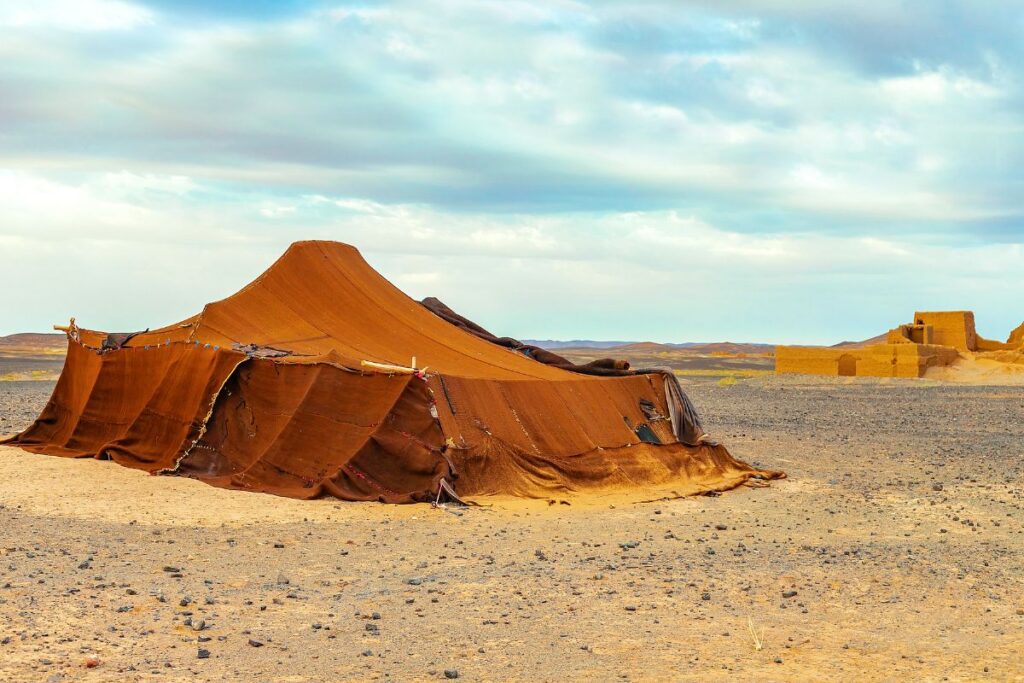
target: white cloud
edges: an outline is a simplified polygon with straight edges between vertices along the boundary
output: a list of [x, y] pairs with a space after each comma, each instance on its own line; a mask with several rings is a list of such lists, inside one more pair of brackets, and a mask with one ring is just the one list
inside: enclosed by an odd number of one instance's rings
[[[40, 0], [0, 6], [2, 83], [0, 152], [11, 170], [0, 173], [0, 244], [23, 261], [25, 278], [66, 250], [90, 259], [89, 276], [102, 283], [103, 269], [138, 268], [138, 281], [159, 290], [163, 278], [187, 278], [181, 299], [206, 300], [200, 281], [224, 295], [293, 239], [324, 237], [356, 242], [409, 287], [425, 286], [480, 302], [502, 281], [515, 280], [522, 300], [503, 292], [500, 324], [513, 333], [532, 334], [518, 308], [537, 304], [544, 320], [558, 320], [550, 291], [585, 303], [593, 293], [621, 309], [671, 321], [681, 292], [700, 300], [706, 318], [739, 307], [729, 324], [780, 328], [764, 311], [782, 308], [796, 321], [810, 292], [861, 307], [849, 294], [865, 282], [880, 302], [904, 276], [913, 284], [900, 301], [980, 291], [926, 269], [928, 259], [949, 270], [977, 258], [1011, 285], [981, 299], [1012, 309], [1008, 292], [1017, 287], [1024, 194], [1020, 39], [988, 4], [958, 5], [964, 26], [891, 3], [868, 0], [835, 13], [811, 2], [598, 3], [443, 0], [429, 5], [403, 0], [367, 8], [326, 6], [298, 13], [182, 20], [170, 2], [157, 13], [116, 0]], [[33, 294], [9, 320], [25, 320], [80, 282], [61, 274], [48, 290]], [[139, 310], [103, 310], [83, 293], [80, 304], [119, 328]], [[595, 305], [578, 322], [588, 326], [614, 316]], [[927, 41], [953, 27], [960, 41]], [[140, 29], [129, 40], [97, 31]], [[177, 276], [174, 259], [193, 270]]]
[[[384, 205], [360, 198], [307, 195], [284, 204], [270, 196], [241, 195], [191, 180], [191, 192], [135, 196], [97, 177], [68, 181], [9, 171], [0, 174], [0, 241], [7, 261], [0, 287], [34, 281], [9, 303], [2, 332], [40, 328], [74, 314], [86, 325], [117, 330], [162, 324], [191, 314], [205, 303], [235, 291], [266, 267], [293, 240], [314, 238], [347, 241], [359, 247], [369, 261], [416, 298], [434, 294], [499, 332], [528, 337], [613, 337], [623, 335], [674, 341], [731, 337], [776, 341], [832, 341], [859, 334], [836, 314], [891, 295], [891, 306], [871, 313], [879, 332], [893, 317], [927, 305], [976, 307], [985, 315], [982, 302], [935, 299], [966, 261], [986, 264], [984, 270], [971, 272], [993, 285], [983, 304], [991, 308], [1024, 296], [1024, 282], [1003, 277], [1019, 268], [1024, 249], [1021, 245], [962, 247], [924, 237], [781, 234], [750, 235], [721, 227], [695, 213], [660, 211], [566, 213], [553, 215], [453, 213], [422, 205]], [[224, 197], [218, 206], [196, 200], [210, 195]], [[806, 319], [791, 329], [779, 322]], [[977, 293], [980, 280], [964, 291]], [[631, 322], [622, 328], [624, 310]], [[117, 283], [130, 280], [130, 291]]]
[[46, 28], [71, 31], [106, 31], [132, 29], [154, 23], [153, 13], [141, 6], [115, 0], [12, 0], [0, 5], [0, 27], [17, 28]]
[[1001, 95], [1002, 91], [994, 85], [958, 73], [947, 67], [938, 70], [920, 71], [913, 75], [882, 79], [879, 84], [885, 93], [906, 102], [928, 104], [941, 103], [953, 97], [970, 98], [993, 98]]

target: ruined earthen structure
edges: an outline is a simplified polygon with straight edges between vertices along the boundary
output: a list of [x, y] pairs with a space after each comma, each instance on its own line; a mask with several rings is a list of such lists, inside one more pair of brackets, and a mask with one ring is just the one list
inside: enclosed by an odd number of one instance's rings
[[776, 372], [845, 376], [899, 377], [923, 377], [928, 368], [948, 366], [969, 355], [998, 358], [999, 354], [1009, 352], [1019, 355], [1024, 349], [1024, 324], [1013, 330], [1006, 343], [987, 340], [977, 334], [973, 313], [969, 311], [916, 312], [912, 323], [901, 325], [889, 331], [883, 343], [861, 347], [852, 346], [838, 347], [776, 346]]

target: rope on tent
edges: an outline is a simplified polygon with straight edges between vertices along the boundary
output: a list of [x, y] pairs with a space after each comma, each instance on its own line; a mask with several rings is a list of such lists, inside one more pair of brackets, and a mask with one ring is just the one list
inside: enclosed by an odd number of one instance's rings
[[439, 480], [439, 486], [436, 500], [432, 503], [432, 507], [443, 509], [447, 509], [446, 504], [441, 502], [442, 494], [446, 494], [449, 499], [465, 507], [475, 506], [476, 507], [482, 507], [477, 503], [461, 499], [444, 477]]

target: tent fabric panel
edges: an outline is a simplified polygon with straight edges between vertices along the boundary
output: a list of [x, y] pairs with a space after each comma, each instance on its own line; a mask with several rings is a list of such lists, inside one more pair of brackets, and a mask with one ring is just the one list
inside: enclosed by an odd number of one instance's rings
[[[284, 304], [290, 324], [300, 328], [308, 321], [315, 321], [316, 336], [284, 338], [273, 341], [269, 345], [284, 345], [306, 353], [320, 353], [327, 347], [358, 365], [359, 360], [408, 365], [411, 359], [401, 345], [402, 331], [393, 319], [382, 319], [382, 312], [387, 310], [374, 305], [372, 295], [358, 288], [344, 271], [332, 266], [332, 259], [316, 248], [295, 251], [287, 266], [272, 268], [251, 289], [243, 290], [238, 297], [211, 306], [211, 310], [233, 310], [238, 307], [247, 307], [246, 299], [259, 296], [275, 298]], [[330, 293], [333, 305], [324, 306], [324, 293]], [[387, 329], [388, 334], [381, 334], [382, 329]]]
[[408, 502], [413, 495], [427, 496], [447, 467], [440, 450], [445, 441], [431, 411], [425, 383], [409, 375], [361, 374], [328, 365], [280, 364], [268, 359], [253, 359], [236, 373], [215, 406], [204, 436], [180, 462], [177, 472], [219, 486], [272, 493], [296, 498], [312, 498], [327, 494], [347, 500], [385, 500], [389, 502]]
[[237, 365], [245, 359], [244, 354], [184, 344], [144, 347], [99, 353], [72, 340], [69, 345], [65, 367], [49, 402], [38, 420], [11, 442], [32, 451], [69, 457], [113, 458], [125, 466], [154, 471], [172, 464], [190, 433], [200, 429], [214, 396]]
[[191, 448], [178, 463], [177, 472], [199, 478], [231, 476], [241, 473], [254, 466], [262, 455], [278, 441], [318, 375], [319, 367], [314, 365], [302, 365], [288, 371], [267, 360], [253, 359], [235, 373], [225, 385], [225, 390], [215, 404], [201, 439]]
[[643, 443], [617, 448], [602, 448], [566, 457], [529, 453], [497, 440], [489, 440], [467, 451], [457, 451], [452, 459], [460, 474], [458, 491], [461, 496], [507, 495], [532, 498], [542, 498], [562, 494], [585, 492], [593, 493], [646, 492], [651, 498], [692, 495], [705, 492], [729, 490], [753, 480], [777, 478], [781, 473], [759, 470], [733, 458], [724, 447], [704, 445], [693, 447], [681, 444], [655, 445]]
[[440, 478], [454, 478], [446, 454], [445, 436], [431, 409], [433, 398], [426, 382], [418, 378], [412, 378], [385, 420], [364, 446], [341, 471], [342, 476], [325, 483], [325, 491], [339, 498], [339, 485], [344, 482], [350, 487], [348, 496], [357, 483], [364, 487], [362, 500], [378, 500], [382, 502], [420, 502], [433, 500], [438, 492]]
[[[533, 498], [578, 491], [649, 490], [653, 487], [669, 487], [683, 494], [732, 488], [754, 478], [778, 476], [736, 461], [723, 446], [684, 446], [672, 435], [662, 377], [639, 375], [580, 382], [495, 381], [436, 376], [430, 380], [440, 421], [455, 446], [448, 454], [458, 475], [456, 488], [460, 495], [513, 495]], [[642, 424], [652, 428], [662, 444], [642, 443], [634, 430]], [[661, 418], [649, 419], [640, 406], [641, 399], [649, 402]]]
[[172, 359], [173, 352], [169, 350], [150, 353], [144, 349], [126, 349], [119, 352], [99, 354], [101, 367], [73, 433], [64, 445], [70, 450], [93, 454], [97, 457], [103, 457], [103, 446], [124, 436], [145, 407], [167, 371]]
[[236, 343], [279, 347], [299, 353], [310, 353], [319, 348], [326, 350], [332, 346], [329, 342], [329, 338], [321, 329], [297, 315], [287, 302], [265, 287], [250, 287], [233, 297], [230, 304], [225, 302], [207, 305], [192, 338], [200, 342], [225, 344]]
[[[432, 379], [431, 384], [446, 433], [460, 443], [471, 445], [487, 437], [496, 439], [528, 452], [567, 456], [590, 451], [597, 447], [612, 448], [640, 443], [634, 429], [648, 420], [639, 407], [641, 398], [650, 401], [666, 416], [668, 410], [664, 397], [644, 375], [560, 382], [534, 381], [495, 381], [443, 376]], [[661, 426], [657, 432], [663, 443], [675, 442], [670, 427]]]
[[201, 342], [228, 345], [236, 343], [278, 347], [300, 354], [323, 355], [332, 350], [356, 363], [365, 360], [407, 365], [415, 355], [419, 366], [458, 375], [512, 379], [566, 379], [574, 376], [472, 336], [429, 312], [372, 269], [353, 247], [332, 242], [300, 242], [292, 245], [285, 254], [256, 280], [235, 295], [206, 306], [192, 338]]
[[172, 343], [188, 341], [199, 318], [198, 314], [177, 323], [142, 332], [131, 338], [124, 346], [128, 347], [140, 347], [162, 345]]
[[73, 457], [91, 457], [91, 453], [70, 451], [64, 447], [72, 435], [102, 367], [100, 357], [77, 343], [69, 340], [64, 367], [51, 396], [39, 417], [24, 431], [9, 442], [36, 452]]
[[153, 472], [173, 468], [181, 454], [200, 436], [217, 397], [228, 379], [238, 366], [248, 361], [244, 354], [229, 351], [200, 348], [187, 344], [177, 344], [169, 347], [161, 347], [156, 355], [172, 355], [171, 361], [149, 401], [125, 433], [119, 438], [103, 447], [102, 454], [120, 464]]

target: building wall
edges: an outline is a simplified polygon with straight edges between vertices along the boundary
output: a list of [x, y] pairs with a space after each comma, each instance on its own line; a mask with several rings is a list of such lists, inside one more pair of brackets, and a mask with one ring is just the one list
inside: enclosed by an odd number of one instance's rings
[[969, 311], [944, 311], [940, 312], [916, 312], [913, 321], [889, 331], [884, 344], [855, 349], [800, 346], [776, 346], [776, 372], [813, 374], [839, 376], [921, 377], [929, 367], [952, 365], [960, 356], [960, 352], [990, 352], [1024, 350], [1024, 324], [1012, 331], [1006, 343], [987, 340], [977, 335], [973, 313]]
[[786, 346], [776, 346], [776, 372], [842, 376], [902, 377], [907, 378], [921, 377], [929, 367], [952, 364], [960, 356], [954, 348], [939, 346], [901, 343], [897, 344], [883, 344], [860, 349], [840, 349], [816, 347]]
[[946, 311], [942, 312], [915, 312], [914, 323], [918, 325], [929, 325], [933, 327], [932, 340], [933, 344], [952, 347], [962, 351], [973, 351], [977, 349], [977, 337], [973, 312], [967, 311]]
[[1012, 347], [1024, 347], [1024, 322], [1021, 325], [1011, 332], [1008, 338], [1008, 345]]

